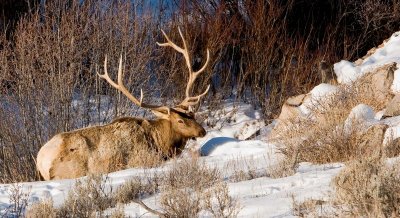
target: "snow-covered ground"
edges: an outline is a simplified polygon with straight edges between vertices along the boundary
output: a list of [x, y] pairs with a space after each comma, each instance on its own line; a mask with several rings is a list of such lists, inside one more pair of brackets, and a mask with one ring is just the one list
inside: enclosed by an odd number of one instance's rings
[[[279, 156], [276, 145], [267, 140], [272, 126], [265, 126], [258, 111], [253, 110], [251, 106], [243, 104], [237, 105], [226, 103], [224, 107], [224, 112], [220, 112], [221, 119], [215, 121], [216, 126], [207, 129], [207, 134], [204, 138], [189, 142], [188, 148], [200, 151], [201, 155], [200, 160], [210, 166], [219, 168], [228, 183], [230, 194], [238, 199], [242, 208], [239, 213], [239, 217], [290, 217], [294, 216], [292, 211], [293, 197], [298, 201], [309, 199], [324, 199], [328, 197], [332, 189], [330, 185], [332, 179], [345, 165], [341, 163], [321, 165], [314, 165], [307, 163], [301, 163], [295, 174], [287, 177], [275, 179], [268, 177], [267, 169], [276, 163]], [[400, 63], [400, 33], [395, 33], [385, 44], [382, 48], [377, 49], [374, 54], [367, 58], [359, 65], [345, 61], [335, 64], [335, 69], [339, 82], [347, 83], [355, 80], [368, 70], [372, 69], [392, 61]], [[48, 182], [41, 182], [21, 183], [22, 187], [31, 193], [29, 200], [31, 203], [51, 196], [55, 205], [60, 205], [63, 201], [75, 180], [57, 180]], [[129, 169], [109, 174], [110, 184], [115, 187], [123, 183], [133, 176], [144, 176], [168, 170], [173, 161], [168, 161], [159, 168], [147, 169]], [[9, 195], [12, 184], [2, 184], [0, 188], [0, 214], [10, 206]], [[127, 216], [151, 216], [145, 209], [134, 202], [125, 206], [125, 212]], [[257, 172], [256, 178], [237, 182], [229, 179], [237, 170]], [[392, 135], [400, 136], [400, 117], [393, 117], [384, 122], [390, 125]], [[159, 196], [157, 194], [144, 199], [144, 203], [153, 208], [159, 208]], [[400, 71], [396, 70], [392, 88], [395, 92], [400, 89]], [[377, 116], [376, 112], [368, 110], [369, 117], [372, 119]], [[365, 111], [363, 106], [359, 111]], [[189, 152], [182, 155], [188, 156]], [[323, 98], [323, 95], [317, 97]]]
[[[219, 122], [224, 122], [223, 127], [208, 129], [208, 133], [205, 137], [189, 143], [188, 148], [193, 149], [198, 149], [202, 155], [199, 159], [209, 166], [218, 168], [223, 173], [223, 177], [227, 179], [229, 186], [230, 194], [238, 199], [242, 208], [238, 216], [253, 217], [270, 217], [277, 216], [281, 217], [292, 216], [292, 195], [300, 200], [310, 198], [321, 198], [330, 191], [329, 184], [331, 179], [341, 168], [343, 164], [334, 164], [318, 166], [302, 163], [295, 175], [286, 178], [274, 179], [268, 177], [266, 173], [268, 167], [274, 164], [278, 155], [275, 145], [267, 142], [268, 127], [264, 127], [258, 111], [254, 111], [250, 105], [234, 105], [228, 102], [225, 107], [225, 114]], [[60, 205], [73, 185], [75, 180], [58, 180], [49, 182], [39, 182], [21, 183], [24, 189], [30, 192], [30, 203], [51, 197], [56, 205]], [[152, 169], [129, 169], [109, 174], [110, 183], [113, 187], [117, 187], [134, 176], [146, 176], [166, 170], [171, 166], [173, 161], [169, 161], [161, 167]], [[0, 211], [4, 211], [10, 205], [9, 196], [12, 184], [0, 185]], [[235, 172], [241, 171], [246, 172], [251, 170], [260, 176], [254, 179], [237, 182], [232, 182], [228, 179], [233, 176]], [[126, 215], [134, 217], [143, 215], [152, 216], [145, 209], [134, 203], [125, 206]], [[143, 202], [154, 208], [159, 208], [157, 195], [146, 198]], [[263, 133], [250, 140], [245, 140], [245, 138], [252, 136], [257, 132]], [[226, 122], [224, 116], [230, 116], [230, 123]]]

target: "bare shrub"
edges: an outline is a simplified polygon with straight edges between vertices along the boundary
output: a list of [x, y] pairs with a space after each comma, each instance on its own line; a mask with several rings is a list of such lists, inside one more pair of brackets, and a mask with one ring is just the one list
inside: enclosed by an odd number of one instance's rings
[[170, 189], [172, 190], [165, 190], [161, 199], [162, 208], [165, 212], [166, 216], [177, 217], [197, 217], [199, 212], [204, 208], [203, 199], [202, 193], [198, 190]]
[[[40, 180], [35, 170], [35, 157], [40, 146], [56, 133], [75, 129], [93, 124], [108, 122], [116, 116], [133, 115], [138, 113], [137, 107], [132, 107], [131, 103], [114, 90], [100, 82], [95, 73], [107, 53], [109, 61], [115, 64], [121, 54], [132, 57], [126, 60], [125, 70], [130, 72], [128, 78], [124, 78], [128, 87], [144, 88], [150, 85], [156, 94], [160, 88], [149, 82], [152, 77], [157, 77], [148, 66], [155, 62], [155, 38], [159, 31], [154, 19], [144, 15], [148, 9], [143, 8], [143, 17], [134, 11], [144, 6], [142, 1], [136, 1], [132, 4], [128, 2], [87, 1], [82, 3], [76, 0], [67, 2], [58, 1], [46, 1], [43, 10], [34, 10], [21, 18], [13, 34], [13, 38], [9, 40], [1, 32], [0, 67], [4, 75], [0, 76], [1, 91], [0, 118], [5, 125], [0, 125], [0, 161], [4, 163], [0, 168], [0, 182], [7, 182]], [[117, 68], [113, 64], [109, 68]], [[146, 94], [149, 98], [154, 97]]]
[[[107, 177], [103, 178], [102, 176], [89, 175], [86, 179], [76, 180], [76, 183], [68, 193], [67, 197], [61, 206], [57, 208], [53, 206], [53, 201], [50, 199], [46, 199], [30, 206], [26, 215], [33, 218], [38, 217], [121, 217], [125, 217], [124, 212], [123, 205], [132, 202], [138, 203], [144, 205], [141, 201], [141, 199], [156, 192], [158, 185], [155, 178], [149, 178], [146, 183], [142, 181], [142, 179], [136, 177], [119, 186], [115, 191], [113, 191]], [[109, 211], [105, 209], [114, 208]]]
[[384, 141], [383, 151], [386, 157], [393, 158], [391, 157], [396, 157], [400, 155], [400, 138], [395, 138], [394, 136], [394, 132], [388, 129], [388, 134], [385, 134], [386, 138], [387, 136], [385, 143]]
[[112, 218], [125, 218], [126, 216], [124, 211], [124, 207], [120, 205], [117, 205], [117, 208], [113, 210], [109, 217]]
[[200, 211], [202, 211], [205, 206], [205, 195], [206, 190], [214, 185], [219, 179], [219, 172], [215, 169], [209, 169], [206, 165], [198, 163], [198, 159], [189, 160], [188, 158], [179, 162], [175, 163], [171, 170], [166, 173], [161, 187], [162, 193], [160, 201], [163, 209], [167, 216], [190, 217], [197, 217]]
[[361, 217], [396, 217], [400, 216], [400, 178], [399, 163], [395, 163], [392, 167], [387, 165], [382, 157], [367, 157], [362, 159], [352, 161], [347, 164], [345, 169], [340, 172], [333, 180], [336, 195], [335, 200], [339, 214], [346, 216]]
[[153, 178], [149, 179], [148, 180], [147, 182], [143, 182], [141, 178], [136, 177], [134, 178], [129, 180], [122, 185], [118, 187], [114, 193], [113, 192], [113, 197], [116, 202], [125, 204], [147, 196], [156, 193], [158, 190], [158, 180], [157, 178]]
[[10, 184], [10, 189], [8, 191], [10, 206], [5, 210], [4, 214], [0, 214], [0, 217], [22, 217], [28, 205], [28, 203], [30, 196], [30, 187], [27, 191], [21, 184], [16, 183], [11, 185]]
[[292, 155], [294, 156], [289, 156], [281, 158], [279, 158], [277, 164], [272, 165], [268, 166], [267, 171], [268, 175], [272, 178], [281, 178], [290, 176], [295, 174], [298, 167], [299, 160], [298, 159], [298, 153], [296, 153]]
[[258, 164], [254, 158], [252, 157], [237, 157], [230, 160], [225, 164], [223, 169], [226, 174], [223, 174], [230, 176], [226, 179], [231, 182], [237, 182], [249, 180], [266, 176], [268, 173], [264, 168], [260, 169], [257, 168]]
[[234, 198], [229, 195], [229, 190], [227, 184], [223, 182], [219, 182], [216, 184], [211, 188], [207, 191], [205, 199], [205, 209], [211, 213], [214, 217], [222, 217], [226, 218], [231, 217], [237, 217], [238, 214], [241, 208], [239, 203], [237, 199]]
[[196, 189], [202, 189], [210, 187], [220, 179], [219, 175], [219, 171], [217, 169], [213, 169], [202, 163], [201, 164], [197, 157], [193, 159], [183, 159], [174, 163], [173, 167], [164, 175], [163, 183], [162, 181], [163, 186], [173, 189], [177, 189], [186, 187], [190, 187]]
[[163, 209], [166, 216], [179, 217], [198, 217], [201, 211], [208, 211], [214, 215], [223, 217], [230, 216], [236, 216], [239, 211], [239, 206], [236, 199], [229, 196], [227, 185], [219, 178], [219, 173], [216, 169], [212, 169], [200, 163], [196, 160], [185, 160], [176, 164], [166, 175], [161, 187], [161, 197], [160, 201]]
[[[367, 141], [366, 127], [362, 120], [355, 119], [346, 121], [352, 109], [359, 104], [366, 104], [377, 110], [382, 109], [383, 105], [377, 102], [372, 96], [364, 95], [366, 85], [361, 78], [360, 81], [351, 85], [345, 85], [339, 86], [336, 92], [320, 100], [314, 100], [309, 108], [315, 119], [310, 119], [310, 117], [300, 118], [288, 122], [284, 130], [280, 131], [279, 135], [275, 140], [281, 144], [280, 150], [286, 157], [288, 162], [295, 166], [296, 163], [304, 161], [315, 163], [326, 163], [346, 161], [356, 158], [363, 154], [371, 148], [378, 148], [382, 146], [383, 135], [381, 135], [374, 140]], [[385, 127], [379, 126], [384, 133]]]
[[101, 176], [96, 176], [92, 175], [83, 180], [76, 180], [74, 187], [70, 190], [66, 199], [61, 207], [57, 209], [57, 217], [93, 217], [98, 215], [101, 216], [104, 210], [112, 206], [113, 206], [112, 192], [111, 187], [107, 184], [108, 178], [104, 178]]
[[[197, 217], [202, 213], [206, 213], [218, 217], [235, 217], [241, 209], [237, 200], [230, 196], [227, 184], [220, 179], [218, 170], [212, 169], [201, 163], [196, 159], [192, 160], [185, 159], [174, 164], [172, 168], [160, 177], [155, 176], [149, 177], [145, 181], [143, 178], [135, 177], [123, 184], [114, 191], [108, 183], [108, 177], [104, 178], [100, 176], [90, 176], [82, 180], [77, 180], [75, 185], [69, 192], [67, 197], [62, 205], [58, 208], [54, 208], [52, 201], [46, 200], [33, 205], [29, 209], [28, 213], [29, 217], [39, 217], [47, 213], [52, 216], [57, 217], [99, 217], [108, 216], [123, 217], [124, 215], [121, 205], [132, 202], [138, 204], [151, 213], [163, 217]], [[154, 210], [148, 206], [141, 200], [156, 193], [160, 193], [160, 200], [162, 211]], [[113, 207], [117, 207], [106, 213], [105, 210]]]
[[[63, 204], [58, 207], [54, 207], [52, 199], [45, 199], [30, 206], [25, 216], [34, 218], [37, 217], [105, 217], [108, 215], [103, 212], [107, 209], [115, 206], [117, 200], [113, 198], [113, 191], [109, 182], [109, 178], [98, 175], [90, 175], [84, 179], [76, 180], [75, 184], [69, 191], [66, 198], [63, 203]], [[111, 216], [121, 217], [121, 208], [117, 207], [115, 211], [113, 211]]]
[[303, 217], [330, 217], [328, 212], [324, 211], [324, 205], [328, 202], [326, 202], [322, 200], [312, 199], [308, 199], [304, 201], [300, 202], [296, 200], [294, 196], [292, 196], [292, 211], [294, 216]]
[[35, 203], [29, 207], [25, 216], [29, 218], [41, 218], [45, 217], [52, 218], [56, 218], [57, 213], [57, 209], [54, 207], [52, 199], [45, 199], [45, 200]]

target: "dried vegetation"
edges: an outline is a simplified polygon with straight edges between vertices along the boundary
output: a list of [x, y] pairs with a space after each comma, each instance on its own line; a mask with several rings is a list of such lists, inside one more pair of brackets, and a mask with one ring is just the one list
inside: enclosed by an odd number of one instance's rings
[[[179, 0], [170, 5], [160, 0], [157, 8], [149, 7], [145, 0], [133, 2], [85, 1], [81, 4], [78, 0], [69, 1], [51, 0], [41, 6], [33, 4], [31, 10], [15, 18], [10, 30], [6, 28], [0, 34], [0, 99], [0, 121], [8, 125], [0, 125], [0, 182], [32, 181], [40, 179], [35, 171], [35, 157], [40, 146], [56, 133], [75, 129], [93, 124], [106, 123], [118, 116], [138, 115], [137, 108], [97, 78], [95, 72], [101, 68], [106, 53], [111, 64], [116, 62], [121, 53], [125, 58], [127, 76], [125, 80], [128, 87], [135, 87], [131, 92], [138, 94], [140, 88], [152, 91], [145, 96], [164, 103], [165, 99], [181, 98], [185, 83], [181, 59], [173, 52], [157, 48], [155, 42], [161, 39], [160, 26], [169, 33], [171, 40], [179, 39], [176, 29], [179, 25], [192, 46], [189, 51], [194, 55], [194, 71], [205, 55], [201, 48], [210, 47], [212, 63], [198, 81], [198, 89], [202, 91], [211, 80], [211, 93], [207, 100], [212, 108], [218, 108], [218, 103], [227, 98], [241, 99], [263, 109], [266, 121], [275, 117], [286, 97], [309, 91], [319, 80], [317, 70], [319, 62], [323, 59], [330, 63], [343, 59], [357, 58], [374, 44], [378, 44], [392, 33], [393, 27], [400, 18], [398, 11], [387, 8], [398, 8], [398, 1], [387, 4], [371, 0], [359, 1], [339, 1], [338, 5], [330, 5], [325, 1], [318, 2], [311, 7], [307, 1], [301, 3], [272, 1], [195, 1]], [[297, 25], [300, 21], [306, 25], [300, 30]], [[324, 15], [326, 7], [332, 16], [328, 17]], [[112, 65], [110, 71], [115, 72], [116, 66]], [[351, 27], [343, 20], [352, 21]], [[316, 21], [308, 20], [311, 16]]]
[[[56, 217], [104, 217], [108, 216], [117, 217], [123, 216], [123, 212], [122, 205], [130, 203], [136, 203], [152, 214], [162, 217], [198, 217], [201, 215], [211, 215], [215, 217], [235, 217], [240, 210], [240, 206], [237, 200], [230, 195], [227, 185], [220, 177], [218, 170], [212, 169], [201, 163], [196, 159], [192, 160], [184, 159], [173, 164], [172, 168], [161, 175], [148, 175], [146, 181], [142, 178], [135, 177], [113, 190], [110, 184], [110, 178], [99, 176], [90, 176], [85, 179], [77, 180], [74, 186], [69, 192], [65, 201], [60, 207], [54, 207], [51, 199], [45, 199], [30, 206], [27, 211], [27, 217], [41, 217], [45, 216]], [[154, 195], [158, 195], [160, 199], [160, 210], [153, 209], [144, 202], [145, 199]]]

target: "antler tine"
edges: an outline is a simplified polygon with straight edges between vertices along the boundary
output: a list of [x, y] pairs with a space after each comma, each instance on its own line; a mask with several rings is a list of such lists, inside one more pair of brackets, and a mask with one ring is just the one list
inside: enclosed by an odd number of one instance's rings
[[201, 67], [198, 71], [194, 72], [193, 71], [191, 64], [189, 53], [186, 41], [179, 27], [178, 26], [178, 30], [182, 40], [183, 44], [183, 48], [182, 48], [178, 46], [170, 40], [166, 33], [162, 30], [161, 30], [164, 36], [167, 41], [166, 43], [156, 43], [160, 46], [169, 46], [173, 48], [180, 53], [182, 53], [189, 71], [188, 83], [187, 84], [185, 92], [186, 97], [185, 98], [178, 106], [182, 106], [186, 108], [190, 106], [197, 105], [200, 100], [200, 98], [204, 96], [208, 91], [210, 86], [208, 86], [206, 90], [201, 94], [197, 96], [193, 97], [190, 97], [190, 92], [195, 81], [199, 74], [205, 70], [209, 62], [210, 54], [209, 49], [207, 49], [207, 56], [205, 64]]
[[171, 41], [166, 33], [162, 30], [161, 30], [164, 36], [167, 41], [168, 42], [162, 43], [156, 42], [158, 46], [165, 47], [169, 46], [173, 48], [180, 53], [184, 54], [185, 53], [184, 49], [183, 49]]
[[193, 84], [197, 78], [197, 76], [205, 70], [208, 64], [209, 60], [209, 49], [207, 49], [207, 53], [206, 60], [205, 64], [202, 67], [202, 68], [197, 71], [193, 73], [190, 73], [188, 82], [185, 93], [187, 98], [188, 97], [190, 96], [190, 91], [193, 85]]
[[200, 100], [200, 98], [207, 94], [209, 90], [210, 86], [211, 85], [208, 85], [205, 91], [197, 96], [191, 97], [187, 97], [178, 105], [185, 107], [193, 106], [198, 104]]
[[109, 76], [107, 68], [107, 55], [105, 58], [104, 65], [104, 69], [105, 73], [100, 75], [97, 71], [98, 76], [104, 79], [112, 86], [116, 89], [120, 91], [130, 100], [138, 106], [143, 108], [147, 108], [152, 110], [157, 111], [164, 113], [167, 112], [169, 115], [170, 109], [171, 108], [164, 106], [155, 105], [147, 104], [143, 103], [143, 91], [141, 88], [141, 93], [140, 100], [139, 100], [130, 93], [128, 89], [124, 86], [123, 81], [123, 73], [122, 56], [121, 54], [119, 61], [118, 76], [117, 80], [118, 84], [113, 81]]
[[191, 66], [190, 59], [187, 47], [186, 42], [180, 29], [179, 27], [178, 29], [179, 33], [182, 39], [184, 48], [182, 48], [171, 41], [167, 34], [162, 30], [161, 30], [164, 36], [167, 41], [166, 43], [158, 43], [156, 44], [162, 47], [170, 46], [171, 47], [180, 53], [183, 54], [186, 64], [189, 70], [189, 73], [192, 74], [192, 70]]

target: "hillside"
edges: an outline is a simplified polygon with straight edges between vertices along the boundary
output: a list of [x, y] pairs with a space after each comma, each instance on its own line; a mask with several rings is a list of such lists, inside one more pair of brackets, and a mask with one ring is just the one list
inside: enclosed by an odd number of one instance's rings
[[[384, 67], [393, 63], [400, 63], [400, 33], [399, 31], [378, 48], [371, 50], [367, 56], [353, 63], [344, 60], [333, 65], [338, 84], [319, 84], [295, 106], [297, 114], [288, 119], [279, 118], [266, 127], [261, 119], [261, 114], [249, 105], [224, 102], [223, 110], [210, 112], [206, 109], [202, 112], [206, 119], [204, 123], [209, 123], [206, 136], [196, 141], [191, 141], [182, 157], [167, 162], [160, 167], [148, 169], [128, 169], [103, 176], [104, 191], [109, 193], [133, 178], [151, 183], [155, 179], [171, 178], [171, 172], [177, 169], [189, 175], [174, 175], [179, 180], [190, 180], [200, 183], [208, 174], [201, 170], [195, 175], [189, 173], [193, 166], [200, 166], [209, 171], [217, 168], [219, 180], [214, 180], [216, 184], [220, 182], [227, 185], [231, 199], [229, 206], [237, 210], [230, 214], [242, 217], [289, 217], [314, 214], [335, 214], [331, 211], [347, 212], [342, 208], [353, 208], [339, 198], [333, 183], [339, 184], [341, 180], [335, 177], [344, 169], [354, 165], [353, 160], [371, 160], [371, 166], [382, 160], [396, 166], [398, 151], [396, 138], [400, 136], [400, 114], [397, 109], [399, 105], [395, 98], [400, 92], [400, 71], [395, 64], [393, 68]], [[50, 198], [56, 208], [63, 205], [77, 181], [85, 183], [86, 177], [75, 180], [58, 180], [46, 182], [32, 182], [0, 185], [0, 214], [17, 215], [15, 197], [16, 193], [25, 193], [28, 206]], [[377, 94], [377, 90], [372, 90], [372, 97], [368, 97], [368, 93], [349, 88], [361, 81], [368, 81], [365, 76], [383, 72], [387, 75], [391, 69], [393, 74], [387, 90], [380, 89], [380, 94], [391, 97], [386, 100]], [[330, 149], [325, 143], [333, 131], [339, 131], [349, 140], [355, 138], [356, 143], [350, 144], [357, 147], [341, 151], [350, 153], [354, 150], [354, 156], [329, 156]], [[166, 211], [164, 199], [171, 190], [161, 181], [161, 186], [152, 192], [145, 192], [137, 198], [153, 210]], [[106, 208], [103, 214], [111, 214], [116, 208], [124, 211], [125, 216], [134, 217], [155, 216], [136, 202], [127, 202]], [[329, 113], [337, 113], [332, 108], [328, 110], [323, 105], [333, 99], [335, 108], [341, 108], [341, 102], [345, 102], [355, 93], [359, 96], [347, 106], [348, 111], [341, 111], [341, 118], [336, 118], [334, 128], [326, 129], [327, 122], [331, 126]], [[189, 204], [197, 193], [191, 189], [186, 189], [183, 193], [192, 197], [177, 196], [177, 200]], [[292, 158], [290, 148], [298, 148], [295, 159], [291, 164], [282, 165], [283, 161]], [[384, 131], [379, 135], [373, 127], [385, 125]], [[330, 203], [334, 199], [339, 199], [343, 207], [338, 207]], [[208, 216], [213, 213], [204, 209], [200, 211], [200, 216]], [[381, 138], [378, 144], [370, 144], [371, 140]], [[306, 129], [314, 126], [319, 126], [321, 130]], [[212, 183], [205, 190], [215, 190]], [[372, 82], [385, 83], [373, 77]], [[94, 196], [82, 196], [89, 201]], [[374, 83], [367, 83], [368, 88], [374, 87]], [[389, 178], [399, 179], [399, 175], [396, 174]], [[391, 211], [392, 215], [398, 215], [399, 211]], [[337, 101], [338, 92], [343, 100]], [[25, 210], [21, 207], [21, 211], [30, 213], [29, 209]], [[24, 195], [18, 199], [23, 203]], [[214, 198], [212, 205], [218, 205]], [[349, 90], [354, 90], [353, 94], [348, 94]], [[187, 167], [186, 171], [178, 167]], [[322, 130], [329, 130], [324, 135]], [[387, 152], [391, 146], [395, 148]], [[374, 176], [382, 176], [378, 172]], [[363, 214], [361, 209], [357, 215]], [[349, 95], [343, 97], [343, 92]], [[310, 140], [317, 135], [317, 139]], [[311, 121], [312, 125], [306, 126]]]

